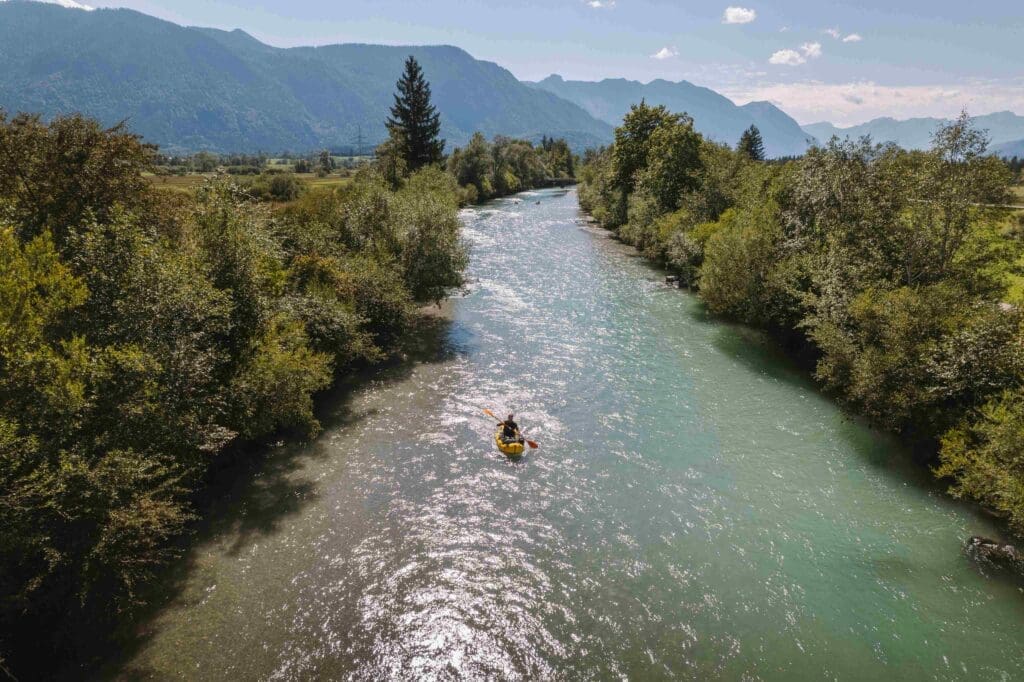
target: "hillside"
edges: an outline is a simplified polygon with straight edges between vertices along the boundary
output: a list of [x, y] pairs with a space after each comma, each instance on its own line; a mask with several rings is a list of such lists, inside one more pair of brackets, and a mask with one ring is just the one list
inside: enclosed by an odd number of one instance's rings
[[1012, 141], [993, 146], [993, 151], [1000, 155], [1008, 158], [1013, 157], [1024, 158], [1024, 139]]
[[[826, 122], [804, 125], [803, 130], [824, 142], [833, 136], [857, 138], [868, 134], [875, 142], [892, 142], [908, 149], [925, 149], [930, 147], [932, 135], [937, 128], [947, 121], [939, 118], [917, 118], [902, 120], [887, 117], [883, 117], [855, 126], [840, 128]], [[990, 137], [993, 150], [1002, 153], [1001, 146], [1012, 142], [1017, 142], [1024, 138], [1024, 117], [1007, 111], [984, 115], [972, 118], [976, 126], [987, 131]]]
[[0, 3], [0, 106], [10, 112], [23, 111], [40, 112], [46, 116], [79, 111], [110, 124], [126, 119], [131, 129], [169, 150], [256, 151], [302, 150], [353, 145], [361, 131], [367, 146], [383, 139], [383, 124], [403, 61], [410, 53], [420, 61], [433, 88], [449, 147], [465, 143], [474, 131], [525, 137], [563, 136], [579, 148], [609, 142], [613, 128], [567, 101], [520, 83], [511, 73], [493, 63], [477, 60], [459, 48], [352, 45], [283, 49], [266, 45], [243, 32], [184, 27], [129, 10], [80, 11], [47, 4], [14, 1]]
[[802, 130], [797, 122], [773, 105], [766, 102], [755, 102], [741, 107], [715, 91], [684, 81], [675, 83], [664, 80], [656, 80], [646, 84], [624, 79], [607, 79], [599, 82], [581, 81], [568, 81], [557, 75], [553, 75], [539, 82], [530, 84], [537, 88], [555, 94], [579, 105], [595, 117], [611, 124], [618, 124], [631, 105], [645, 99], [649, 104], [664, 105], [672, 111], [689, 113], [694, 119], [696, 128], [705, 136], [720, 142], [734, 145], [744, 130], [756, 124], [763, 136], [767, 154], [772, 157], [802, 154], [808, 146], [809, 135]]

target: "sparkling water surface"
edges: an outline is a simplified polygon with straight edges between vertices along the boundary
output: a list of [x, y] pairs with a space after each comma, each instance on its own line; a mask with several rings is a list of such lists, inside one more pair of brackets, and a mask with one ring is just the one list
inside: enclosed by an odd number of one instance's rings
[[[462, 212], [473, 254], [469, 288], [424, 340], [425, 355], [325, 402], [324, 434], [312, 444], [280, 446], [241, 475], [214, 505], [195, 545], [167, 587], [167, 601], [144, 626], [138, 646], [103, 671], [106, 678], [237, 680], [391, 679], [542, 680], [670, 679], [785, 680], [1024, 680], [1024, 594], [1020, 580], [984, 572], [961, 554], [962, 541], [971, 534], [998, 535], [999, 529], [984, 514], [949, 500], [898, 444], [844, 415], [758, 333], [709, 318], [694, 295], [664, 287], [662, 273], [581, 220], [574, 192], [532, 192]], [[541, 448], [513, 462], [496, 451], [482, 408], [511, 411]]]

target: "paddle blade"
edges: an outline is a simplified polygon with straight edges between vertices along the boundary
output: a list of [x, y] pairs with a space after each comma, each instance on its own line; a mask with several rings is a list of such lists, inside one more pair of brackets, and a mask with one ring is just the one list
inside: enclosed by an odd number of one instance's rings
[[493, 418], [498, 419], [498, 418], [492, 411], [488, 409], [484, 409], [483, 412], [487, 415]]
[[531, 449], [538, 449], [540, 445], [536, 442], [531, 440], [526, 440], [527, 443]]

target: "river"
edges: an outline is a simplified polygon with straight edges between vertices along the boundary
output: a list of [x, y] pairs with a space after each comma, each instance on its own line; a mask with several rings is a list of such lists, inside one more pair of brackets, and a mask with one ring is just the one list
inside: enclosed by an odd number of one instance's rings
[[[665, 287], [662, 273], [580, 218], [574, 191], [528, 193], [463, 212], [466, 237], [472, 246], [471, 285], [424, 343], [427, 353], [326, 403], [323, 435], [309, 445], [281, 445], [223, 492], [188, 556], [166, 586], [167, 597], [141, 628], [136, 646], [104, 670], [103, 677], [214, 680], [412, 679], [991, 680], [1024, 678], [1024, 592], [1020, 581], [976, 567], [959, 549], [969, 534], [999, 535], [993, 522], [974, 508], [951, 501], [895, 441], [846, 416], [757, 332], [709, 318], [694, 295]], [[497, 453], [483, 408], [511, 411], [540, 446], [515, 462]]]

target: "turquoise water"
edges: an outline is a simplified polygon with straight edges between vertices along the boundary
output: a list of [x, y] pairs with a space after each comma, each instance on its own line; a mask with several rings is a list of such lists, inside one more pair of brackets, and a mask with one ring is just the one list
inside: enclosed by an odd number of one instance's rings
[[[137, 649], [107, 669], [104, 676], [197, 679], [524, 679], [935, 680], [1024, 678], [1024, 591], [1009, 576], [985, 574], [959, 550], [967, 535], [999, 535], [989, 518], [948, 499], [893, 441], [846, 417], [757, 333], [709, 319], [694, 296], [663, 286], [663, 274], [580, 219], [574, 193], [536, 192], [463, 213], [472, 252], [471, 287], [436, 325], [440, 349], [330, 403], [322, 436], [310, 445], [280, 447], [225, 492], [168, 593], [173, 597], [144, 627]], [[482, 407], [514, 412], [540, 448], [513, 462], [496, 452]]]

